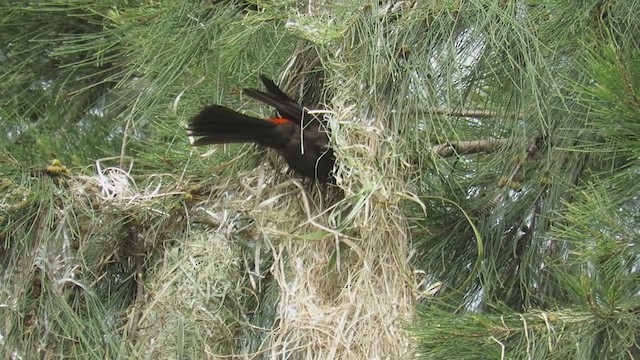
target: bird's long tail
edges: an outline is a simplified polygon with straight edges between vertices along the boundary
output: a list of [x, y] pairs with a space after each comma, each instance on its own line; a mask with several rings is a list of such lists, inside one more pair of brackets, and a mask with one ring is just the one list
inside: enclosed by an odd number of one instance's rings
[[264, 141], [273, 135], [277, 124], [269, 121], [245, 115], [224, 107], [216, 105], [211, 105], [205, 107], [199, 114], [192, 118], [187, 127], [188, 132], [190, 136], [200, 137], [193, 142], [193, 146], [212, 144], [241, 143], [257, 143], [269, 146]]

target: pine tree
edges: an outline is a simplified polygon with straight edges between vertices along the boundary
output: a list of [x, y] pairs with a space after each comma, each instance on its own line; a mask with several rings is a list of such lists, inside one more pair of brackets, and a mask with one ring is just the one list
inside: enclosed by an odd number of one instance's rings
[[[499, 358], [638, 358], [638, 193], [640, 97], [640, 2], [624, 0], [590, 2], [470, 0], [426, 2], [277, 2], [67, 1], [13, 2], [0, 5], [0, 137], [0, 265], [0, 348], [5, 358], [214, 358], [227, 356], [341, 359], [390, 358], [460, 359]], [[231, 145], [192, 149], [183, 125], [206, 104], [219, 104], [259, 117], [271, 112], [240, 94], [243, 87], [259, 87], [259, 73], [273, 77], [291, 95], [328, 119], [337, 162], [335, 187], [323, 187], [296, 179], [275, 154], [255, 146]]]

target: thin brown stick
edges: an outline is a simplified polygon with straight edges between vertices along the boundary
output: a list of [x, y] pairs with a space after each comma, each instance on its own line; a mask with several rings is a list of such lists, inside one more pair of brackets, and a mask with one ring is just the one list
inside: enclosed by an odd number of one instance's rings
[[454, 142], [450, 142], [438, 145], [432, 147], [432, 153], [443, 158], [457, 155], [483, 153], [490, 153], [495, 151], [500, 147], [507, 143], [508, 139], [504, 138], [498, 139], [488, 139]]
[[487, 110], [475, 109], [455, 109], [457, 110], [447, 108], [440, 107], [436, 108], [427, 109], [429, 113], [440, 115], [444, 115], [458, 117], [488, 118], [495, 117], [501, 115], [496, 112]]

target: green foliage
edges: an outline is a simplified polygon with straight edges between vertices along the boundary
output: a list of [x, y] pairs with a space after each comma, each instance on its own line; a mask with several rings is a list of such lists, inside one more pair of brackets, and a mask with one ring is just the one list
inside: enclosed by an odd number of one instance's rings
[[[277, 356], [305, 357], [305, 345], [316, 354], [397, 356], [398, 350], [361, 349], [373, 339], [373, 323], [387, 327], [383, 304], [397, 310], [413, 305], [391, 279], [399, 278], [420, 297], [419, 310], [407, 325], [418, 358], [631, 358], [638, 355], [638, 204], [640, 160], [640, 4], [636, 1], [469, 1], [296, 3], [289, 1], [47, 1], [0, 4], [0, 155], [0, 261], [3, 279], [0, 284], [0, 351], [6, 357], [151, 358], [198, 358], [216, 355], [263, 354], [273, 341], [294, 339]], [[242, 174], [256, 166], [266, 153], [250, 145], [218, 146], [205, 156], [190, 147], [182, 124], [208, 102], [259, 115], [260, 110], [245, 102], [238, 89], [256, 85], [259, 72], [276, 77], [284, 70], [292, 94], [310, 104], [327, 104], [343, 199], [320, 216], [307, 213], [325, 203], [299, 199], [276, 174], [255, 180]], [[339, 354], [290, 329], [278, 329], [293, 314], [293, 299], [279, 293], [295, 272], [282, 264], [309, 253], [295, 248], [301, 243], [327, 245], [316, 248], [318, 263], [303, 263], [317, 287], [309, 299], [320, 313], [349, 297], [362, 302], [317, 333], [348, 349]], [[412, 266], [426, 276], [415, 287], [410, 272], [398, 274], [410, 257], [402, 251], [408, 237], [413, 240]], [[327, 328], [362, 332], [345, 343]], [[370, 289], [376, 298], [360, 299], [357, 285]], [[376, 280], [398, 298], [384, 300]], [[255, 229], [271, 248], [260, 248]], [[451, 150], [451, 156], [439, 156], [438, 147]]]
[[[476, 31], [475, 41], [484, 44], [482, 49], [475, 48], [479, 59], [469, 72], [468, 105], [494, 112], [494, 117], [463, 122], [459, 120], [447, 131], [442, 121], [431, 126], [438, 141], [468, 139], [472, 131], [480, 136], [509, 137], [511, 141], [494, 156], [465, 157], [449, 161], [437, 160], [437, 174], [426, 174], [420, 184], [427, 209], [427, 218], [417, 218], [413, 225], [427, 231], [418, 231], [417, 245], [422, 251], [416, 262], [429, 274], [429, 281], [445, 283], [438, 300], [426, 301], [419, 326], [414, 326], [424, 358], [467, 358], [466, 352], [475, 349], [488, 358], [629, 358], [637, 355], [638, 293], [637, 203], [638, 137], [640, 67], [638, 61], [640, 21], [627, 15], [640, 13], [637, 2], [611, 1], [577, 5], [559, 2], [505, 4], [489, 8], [475, 2], [457, 17], [463, 31]], [[527, 330], [526, 319], [541, 321], [540, 311], [548, 312], [539, 332]], [[474, 218], [471, 222], [440, 197], [454, 201]], [[460, 52], [472, 53], [474, 42], [461, 45]], [[484, 243], [483, 253], [478, 253], [477, 241]], [[472, 231], [472, 223], [480, 229], [480, 237]], [[523, 324], [506, 325], [520, 317]], [[481, 269], [477, 275], [473, 272], [479, 260]]]
[[[223, 178], [255, 164], [254, 158], [241, 154], [258, 154], [253, 146], [232, 146], [204, 159], [190, 149], [182, 124], [205, 103], [229, 101], [230, 106], [240, 106], [236, 90], [249, 79], [256, 82], [258, 73], [270, 74], [281, 67], [289, 50], [281, 22], [252, 20], [241, 3], [181, 2], [141, 2], [46, 1], [29, 4], [17, 2], [3, 4], [0, 9], [0, 120], [4, 125], [2, 134], [0, 232], [3, 281], [0, 287], [0, 317], [5, 325], [0, 331], [0, 353], [26, 357], [128, 358], [146, 353], [131, 345], [139, 334], [140, 305], [148, 269], [153, 269], [166, 250], [173, 248], [189, 226], [185, 210], [210, 195], [211, 190], [198, 179]], [[226, 277], [230, 284], [241, 288], [205, 303], [212, 308], [230, 310], [193, 332], [193, 323], [182, 323], [185, 343], [165, 344], [164, 352], [181, 347], [202, 349], [204, 343], [220, 343], [215, 352], [232, 353], [234, 330], [198, 337], [201, 332], [236, 324], [242, 298], [248, 298], [239, 267], [208, 269], [211, 276]], [[218, 255], [220, 259], [238, 259], [237, 246]], [[173, 331], [178, 317], [189, 309], [175, 308], [168, 330]], [[164, 279], [150, 271], [155, 283]], [[158, 308], [149, 307], [145, 310], [152, 315]], [[278, 44], [282, 52], [272, 51]]]

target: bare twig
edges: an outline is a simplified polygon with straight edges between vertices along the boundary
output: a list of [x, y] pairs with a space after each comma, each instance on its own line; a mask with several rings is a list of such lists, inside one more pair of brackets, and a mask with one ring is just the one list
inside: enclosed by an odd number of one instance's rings
[[440, 107], [436, 108], [427, 109], [429, 113], [440, 115], [444, 115], [458, 117], [488, 118], [495, 117], [499, 116], [499, 114], [493, 111], [488, 110], [474, 109], [452, 109]]
[[500, 147], [507, 143], [508, 139], [503, 138], [501, 139], [489, 139], [454, 142], [450, 142], [438, 145], [432, 147], [432, 152], [436, 155], [442, 157], [450, 157], [456, 155], [483, 153], [490, 153], [495, 151]]

